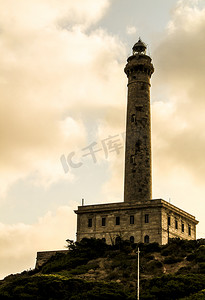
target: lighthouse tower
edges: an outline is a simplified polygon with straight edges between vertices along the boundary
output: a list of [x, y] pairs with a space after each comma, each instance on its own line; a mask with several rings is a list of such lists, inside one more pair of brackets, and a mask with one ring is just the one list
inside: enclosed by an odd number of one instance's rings
[[126, 135], [125, 167], [124, 199], [124, 202], [134, 202], [144, 200], [150, 200], [152, 197], [152, 181], [151, 158], [151, 131], [150, 108], [150, 79], [154, 69], [150, 57], [146, 55], [146, 46], [140, 39], [133, 47], [133, 55], [127, 59], [127, 63], [124, 70], [127, 76], [128, 80], [127, 114]]
[[196, 238], [196, 226], [198, 223], [194, 216], [186, 212], [166, 201], [162, 199], [152, 199], [151, 140], [150, 99], [150, 80], [154, 70], [151, 59], [146, 53], [146, 46], [140, 39], [133, 47], [133, 53], [128, 59], [124, 70], [127, 76], [128, 80], [127, 113], [126, 136], [125, 165], [124, 201], [109, 203], [78, 206], [78, 209], [74, 211], [77, 215], [77, 242], [84, 238], [98, 238], [102, 239], [109, 244], [118, 243], [119, 239], [128, 240], [132, 243], [145, 243], [156, 242], [160, 244], [166, 244], [170, 238], [178, 238], [190, 240]]

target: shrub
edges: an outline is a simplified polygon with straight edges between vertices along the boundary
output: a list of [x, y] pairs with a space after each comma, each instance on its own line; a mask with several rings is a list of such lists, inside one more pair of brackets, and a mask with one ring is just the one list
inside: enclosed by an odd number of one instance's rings
[[192, 253], [186, 256], [188, 257], [187, 258], [186, 257], [187, 261], [192, 261], [196, 258], [196, 254], [194, 253]]
[[164, 256], [168, 256], [170, 253], [171, 252], [167, 249], [165, 249], [161, 251], [161, 255]]
[[145, 256], [145, 259], [149, 260], [153, 260], [154, 258], [154, 256], [149, 254]]
[[103, 240], [91, 238], [91, 239], [84, 238], [80, 242], [72, 243], [69, 246], [70, 252], [69, 250], [67, 254], [58, 253], [50, 258], [49, 261], [42, 266], [42, 273], [47, 274], [53, 272], [59, 271], [64, 269], [69, 270], [73, 269], [81, 265], [85, 265], [88, 261], [105, 255], [106, 252], [109, 247]]
[[188, 274], [190, 272], [191, 268], [191, 266], [186, 266], [188, 267], [182, 267], [177, 271], [177, 275], [182, 274]]
[[199, 273], [204, 274], [205, 274], [205, 262], [201, 262], [200, 264], [199, 262]]
[[157, 276], [155, 275], [160, 275], [162, 272], [162, 268], [163, 264], [159, 261], [158, 260], [154, 260], [149, 262], [145, 265], [144, 272], [147, 273], [152, 273], [150, 274]]
[[167, 300], [174, 299], [178, 299], [200, 291], [205, 288], [205, 276], [201, 274], [193, 274], [189, 275], [170, 275], [166, 276], [164, 275], [160, 277], [156, 277], [150, 280], [145, 281], [141, 281], [141, 293], [140, 300], [149, 299]]
[[196, 261], [199, 262], [205, 262], [205, 245], [200, 245], [196, 252]]
[[12, 283], [6, 284], [0, 286], [0, 299], [27, 300], [31, 299], [34, 300], [38, 299], [41, 300], [68, 300], [66, 299], [75, 300], [107, 300], [111, 299], [116, 300], [128, 300], [130, 293], [124, 289], [122, 285], [115, 283], [86, 282], [82, 280], [76, 279], [69, 279], [65, 277], [58, 275], [40, 275], [42, 276], [27, 277], [29, 276], [13, 281]]
[[164, 261], [165, 264], [173, 264], [179, 262], [183, 260], [183, 258], [174, 256], [169, 256], [165, 258]]

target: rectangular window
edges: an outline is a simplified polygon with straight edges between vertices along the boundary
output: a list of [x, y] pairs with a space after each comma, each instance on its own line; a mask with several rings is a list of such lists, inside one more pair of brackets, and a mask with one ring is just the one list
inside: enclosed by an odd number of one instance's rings
[[116, 217], [116, 225], [120, 225], [120, 217]]
[[106, 226], [106, 218], [104, 216], [102, 219], [102, 226]]
[[178, 222], [179, 221], [175, 220], [175, 229], [178, 229]]
[[140, 111], [141, 112], [143, 108], [143, 105], [137, 105], [135, 106], [136, 110], [136, 111]]
[[130, 216], [130, 224], [134, 224], [134, 216], [132, 216], [134, 215]]
[[88, 227], [92, 227], [92, 219], [90, 219], [92, 218], [88, 219]]
[[135, 155], [131, 155], [130, 158], [130, 163], [135, 164]]
[[168, 226], [172, 225], [171, 224], [171, 219], [169, 215], [168, 217]]
[[145, 214], [145, 223], [149, 223], [149, 214]]
[[181, 228], [182, 232], [184, 232], [184, 223], [182, 223]]
[[191, 227], [192, 226], [188, 225], [188, 235], [191, 236]]

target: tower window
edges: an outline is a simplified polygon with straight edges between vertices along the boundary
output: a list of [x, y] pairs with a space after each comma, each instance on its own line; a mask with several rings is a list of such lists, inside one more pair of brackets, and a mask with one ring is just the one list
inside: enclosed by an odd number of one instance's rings
[[188, 235], [191, 236], [191, 227], [192, 226], [188, 225]]
[[102, 219], [102, 226], [106, 226], [106, 218], [104, 216]]
[[132, 114], [131, 118], [131, 122], [134, 123], [136, 123], [136, 118], [135, 114]]
[[136, 110], [136, 111], [141, 112], [143, 107], [143, 105], [137, 105], [135, 106]]
[[130, 243], [134, 243], [134, 236], [130, 236]]
[[175, 220], [175, 229], [178, 229], [178, 222], [179, 221]]
[[118, 217], [120, 216], [116, 217], [116, 225], [120, 225], [120, 217]]
[[146, 88], [146, 87], [145, 83], [141, 83], [140, 88], [141, 90], [145, 90]]
[[144, 243], [149, 243], [149, 236], [147, 234], [144, 238]]
[[88, 227], [92, 227], [92, 218], [89, 218], [88, 221]]
[[130, 224], [134, 224], [134, 216], [132, 214], [130, 217]]
[[135, 145], [135, 149], [136, 153], [138, 151], [140, 151], [141, 141], [139, 140], [138, 139]]
[[145, 223], [149, 223], [149, 214], [145, 214]]
[[131, 163], [134, 164], [135, 164], [135, 155], [131, 155], [130, 160]]
[[168, 226], [172, 225], [171, 224], [171, 219], [169, 215], [168, 217]]
[[181, 231], [184, 232], [184, 223], [182, 223], [181, 226]]

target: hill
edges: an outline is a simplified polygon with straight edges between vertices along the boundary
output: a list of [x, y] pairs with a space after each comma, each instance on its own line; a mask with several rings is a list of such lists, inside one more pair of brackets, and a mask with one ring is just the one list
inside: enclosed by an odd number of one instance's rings
[[48, 299], [52, 300], [57, 299], [86, 300], [95, 299], [127, 299], [132, 300], [136, 299], [137, 269], [137, 256], [136, 251], [139, 246], [140, 250], [140, 299], [182, 299], [186, 300], [197, 299], [205, 299], [205, 240], [189, 241], [177, 239], [173, 239], [166, 245], [160, 246], [156, 243], [146, 244], [131, 244], [127, 241], [122, 241], [117, 245], [110, 246], [106, 244], [101, 240], [91, 239], [84, 239], [78, 243], [69, 242], [68, 247], [70, 251], [66, 254], [58, 253], [47, 262], [41, 268], [15, 275], [10, 275], [0, 282], [0, 299], [22, 299], [37, 299], [41, 300]]

